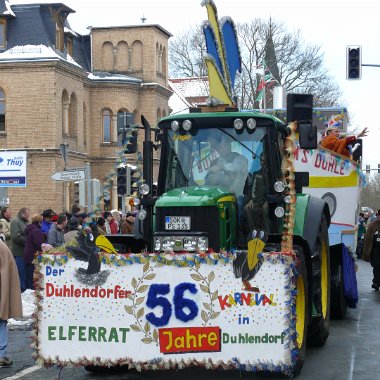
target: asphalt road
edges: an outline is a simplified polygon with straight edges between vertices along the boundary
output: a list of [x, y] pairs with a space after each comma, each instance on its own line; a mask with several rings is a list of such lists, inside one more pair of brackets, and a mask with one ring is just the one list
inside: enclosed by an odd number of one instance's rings
[[[380, 378], [380, 292], [376, 292], [371, 289], [372, 269], [367, 262], [358, 261], [359, 270], [357, 274], [359, 291], [359, 303], [357, 309], [348, 309], [346, 318], [341, 321], [331, 321], [330, 337], [324, 347], [308, 349], [304, 366], [298, 379], [317, 380], [375, 380]], [[117, 372], [113, 373], [91, 373], [82, 368], [64, 368], [60, 373], [55, 367], [47, 369], [37, 367], [32, 357], [31, 340], [31, 331], [10, 331], [9, 356], [13, 359], [14, 363], [13, 367], [0, 369], [0, 379], [13, 380], [61, 379], [79, 380], [98, 379], [110, 380], [119, 379], [153, 379], [157, 380], [197, 378], [201, 380], [214, 379], [269, 379], [279, 379], [284, 377], [265, 376], [235, 372], [217, 372], [211, 373], [205, 370], [199, 371], [177, 371], [158, 373]]]

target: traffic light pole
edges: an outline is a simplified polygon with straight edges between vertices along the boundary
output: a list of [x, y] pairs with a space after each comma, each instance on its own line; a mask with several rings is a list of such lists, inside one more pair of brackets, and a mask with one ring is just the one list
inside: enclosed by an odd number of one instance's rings
[[[145, 139], [143, 143], [143, 175], [145, 182], [149, 187], [149, 188], [152, 193], [153, 181], [153, 143], [151, 140], [151, 127], [149, 123], [143, 115], [141, 115], [141, 121], [145, 131]], [[151, 249], [152, 239], [150, 235], [152, 233], [153, 221], [153, 203], [149, 202], [145, 206], [147, 212], [147, 216], [144, 222], [144, 236], [146, 239], [148, 244], [148, 248]]]
[[86, 171], [87, 189], [87, 213], [91, 213], [92, 210], [91, 209], [91, 171], [90, 164], [88, 161], [85, 165]]

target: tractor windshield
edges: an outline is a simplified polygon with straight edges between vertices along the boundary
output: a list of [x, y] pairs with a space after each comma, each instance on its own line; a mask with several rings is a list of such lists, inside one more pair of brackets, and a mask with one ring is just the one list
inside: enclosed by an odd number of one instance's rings
[[[166, 170], [162, 173], [165, 177], [164, 184], [164, 192], [177, 187], [198, 186], [217, 186], [222, 187], [234, 193], [237, 197], [247, 195], [247, 187], [252, 186], [254, 181], [258, 174], [265, 180], [265, 176], [261, 176], [267, 161], [266, 145], [264, 142], [266, 134], [266, 128], [256, 128], [253, 132], [246, 130], [237, 132], [234, 128], [222, 129], [215, 129], [203, 128], [188, 134], [179, 134], [171, 130], [167, 130], [166, 138], [168, 139], [164, 156]], [[262, 182], [262, 186], [267, 185]]]

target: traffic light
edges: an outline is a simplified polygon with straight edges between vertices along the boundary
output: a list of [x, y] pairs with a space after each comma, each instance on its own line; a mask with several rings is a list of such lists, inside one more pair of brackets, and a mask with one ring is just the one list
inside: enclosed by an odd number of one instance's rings
[[378, 164], [378, 173], [380, 173], [380, 164]]
[[117, 170], [117, 194], [122, 196], [127, 194], [127, 187], [126, 168], [124, 167], [119, 167]]
[[138, 187], [141, 183], [142, 182], [141, 177], [141, 173], [136, 166], [128, 165], [127, 168], [127, 195], [130, 195], [137, 191]]
[[135, 128], [133, 131], [132, 129], [130, 136], [126, 136], [128, 135], [126, 133], [125, 141], [123, 145], [125, 146], [124, 154], [129, 154], [136, 153], [137, 149], [137, 140], [138, 132]]
[[347, 68], [347, 74], [346, 72], [347, 79], [352, 80], [357, 80], [361, 79], [361, 47], [359, 46], [347, 46], [346, 64]]
[[370, 174], [370, 165], [366, 165], [366, 174]]

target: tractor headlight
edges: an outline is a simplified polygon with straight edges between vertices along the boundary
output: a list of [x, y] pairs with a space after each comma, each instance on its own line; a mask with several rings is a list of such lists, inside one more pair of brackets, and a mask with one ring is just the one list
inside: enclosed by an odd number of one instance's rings
[[146, 195], [149, 194], [150, 189], [148, 184], [144, 183], [145, 184], [140, 185], [139, 189], [139, 193], [142, 195]]
[[208, 238], [204, 236], [202, 236], [198, 238], [198, 250], [203, 251], [207, 251], [208, 249]]
[[139, 210], [139, 211], [137, 215], [138, 219], [141, 220], [141, 221], [146, 219], [147, 215], [147, 214], [146, 210], [143, 209]]
[[179, 125], [178, 121], [175, 120], [171, 122], [171, 128], [174, 132], [178, 131], [179, 127]]
[[252, 118], [249, 118], [247, 121], [247, 128], [250, 130], [254, 130], [256, 126], [256, 120]]
[[182, 124], [182, 128], [186, 131], [189, 131], [192, 127], [192, 122], [190, 120], [186, 119], [187, 120], [184, 120]]
[[130, 198], [129, 201], [129, 205], [132, 206], [136, 207], [140, 205], [140, 199], [138, 198]]
[[276, 208], [274, 212], [276, 217], [279, 218], [283, 217], [285, 213], [285, 211], [283, 207], [279, 206], [277, 207]]
[[162, 240], [162, 249], [165, 251], [173, 251], [175, 243], [173, 238], [171, 237], [164, 237]]
[[154, 251], [160, 251], [161, 249], [161, 238], [159, 237], [155, 237], [154, 240]]
[[234, 120], [233, 124], [235, 129], [238, 130], [242, 130], [244, 126], [243, 120], [239, 118], [238, 118]]
[[274, 190], [279, 193], [283, 192], [285, 189], [285, 183], [282, 181], [276, 181], [274, 185]]
[[195, 251], [197, 246], [197, 241], [196, 237], [185, 237], [183, 240], [183, 246], [185, 250], [190, 251]]

